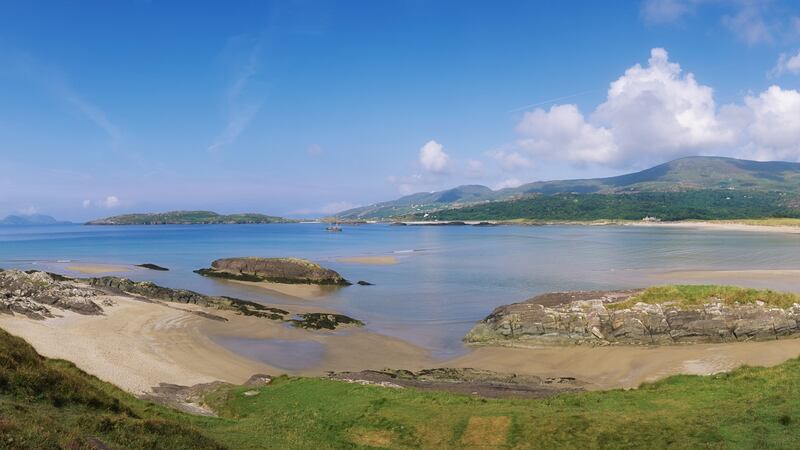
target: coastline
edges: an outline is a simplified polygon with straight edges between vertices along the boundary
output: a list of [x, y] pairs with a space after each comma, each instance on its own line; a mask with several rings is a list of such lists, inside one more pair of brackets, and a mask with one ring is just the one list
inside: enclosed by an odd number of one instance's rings
[[[623, 226], [661, 228], [681, 228], [720, 231], [740, 231], [800, 234], [800, 219], [753, 219], [731, 220], [694, 220], [663, 222], [651, 222], [628, 220], [563, 221], [542, 221], [522, 219], [515, 219], [511, 220], [427, 221], [407, 221], [399, 222], [411, 226], [454, 226], [458, 225], [473, 226], [487, 225], [492, 226]], [[396, 222], [384, 222], [387, 224]]]
[[[0, 315], [0, 327], [28, 341], [42, 356], [70, 360], [85, 371], [135, 394], [144, 394], [162, 383], [189, 385], [219, 381], [241, 384], [255, 373], [266, 373], [272, 375], [323, 376], [330, 372], [394, 369], [418, 370], [436, 367], [469, 368], [544, 377], [573, 377], [580, 380], [588, 390], [629, 389], [676, 374], [708, 375], [732, 370], [743, 365], [773, 366], [800, 355], [800, 339], [718, 344], [694, 344], [667, 346], [537, 346], [530, 347], [470, 346], [466, 354], [452, 359], [439, 360], [432, 357], [427, 350], [402, 340], [358, 328], [345, 328], [334, 331], [310, 331], [286, 326], [278, 322], [190, 305], [143, 301], [124, 296], [107, 296], [113, 303], [102, 316], [83, 316], [67, 311], [59, 311], [58, 317], [37, 321], [20, 316]], [[227, 338], [310, 344], [323, 348], [322, 354], [305, 367], [289, 370], [266, 362], [265, 358], [250, 358], [221, 344], [214, 338]], [[212, 320], [197, 312], [210, 312], [228, 321]]]

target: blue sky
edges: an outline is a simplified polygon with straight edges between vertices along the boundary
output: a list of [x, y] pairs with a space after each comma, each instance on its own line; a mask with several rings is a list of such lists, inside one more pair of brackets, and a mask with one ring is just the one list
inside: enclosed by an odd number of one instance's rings
[[618, 2], [514, 1], [378, 1], [184, 2], [149, 1], [1, 2], [0, 13], [0, 214], [41, 212], [76, 221], [126, 212], [200, 208], [226, 212], [250, 211], [299, 216], [315, 216], [416, 191], [428, 191], [467, 183], [501, 187], [535, 180], [613, 175], [691, 154], [711, 154], [751, 158], [799, 160], [800, 149], [800, 6], [791, 1], [659, 0]]

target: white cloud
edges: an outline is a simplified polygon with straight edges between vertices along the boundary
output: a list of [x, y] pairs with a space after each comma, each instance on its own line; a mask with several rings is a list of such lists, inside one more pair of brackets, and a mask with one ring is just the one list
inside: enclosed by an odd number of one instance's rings
[[691, 73], [683, 73], [679, 65], [669, 61], [667, 51], [658, 48], [652, 50], [647, 68], [636, 64], [610, 85], [606, 99], [587, 119], [574, 104], [554, 105], [547, 111], [538, 108], [525, 114], [517, 127], [520, 137], [516, 146], [537, 156], [568, 161], [576, 165], [597, 164], [615, 167], [644, 166], [692, 154], [709, 154], [735, 156], [762, 160], [769, 159], [800, 160], [800, 93], [774, 86], [757, 95], [747, 95], [741, 104], [733, 104], [717, 107], [710, 87], [699, 84]]
[[786, 16], [785, 7], [781, 7], [779, 2], [771, 0], [644, 0], [641, 4], [640, 16], [645, 23], [655, 25], [661, 25], [675, 23], [703, 8], [712, 12], [721, 11], [720, 24], [729, 31], [739, 40], [750, 46], [760, 44], [772, 43], [778, 40], [790, 40], [800, 35], [800, 17]]
[[446, 171], [448, 167], [450, 158], [448, 154], [443, 150], [443, 146], [434, 140], [430, 140], [419, 150], [419, 161], [423, 169], [428, 172], [437, 173], [442, 173]]
[[517, 131], [526, 137], [517, 142], [520, 147], [538, 156], [549, 158], [563, 159], [579, 165], [586, 163], [614, 163], [618, 158], [619, 152], [612, 135], [608, 129], [595, 126], [586, 122], [583, 116], [575, 105], [554, 105], [548, 111], [538, 108], [532, 112], [527, 112], [517, 127]]
[[669, 61], [667, 51], [655, 47], [646, 67], [636, 64], [610, 85], [606, 101], [598, 106], [588, 121], [575, 105], [553, 105], [548, 112], [540, 108], [525, 114], [517, 129], [522, 136], [519, 146], [537, 155], [568, 160], [576, 164], [595, 163], [618, 167], [624, 167], [702, 152], [733, 141], [734, 134], [717, 118], [712, 88], [698, 84], [691, 73], [683, 74], [679, 65]]
[[466, 176], [470, 178], [482, 178], [485, 174], [484, 168], [484, 164], [482, 161], [474, 159], [468, 159], [466, 166]]
[[[228, 119], [225, 127], [208, 148], [208, 151], [213, 153], [221, 150], [234, 142], [247, 127], [261, 108], [261, 101], [247, 101], [243, 95], [250, 81], [257, 73], [257, 64], [261, 49], [261, 40], [259, 39], [250, 49], [247, 53], [243, 63], [238, 64], [232, 81], [225, 93], [225, 98], [227, 105]], [[234, 43], [240, 41], [239, 37]]]
[[770, 76], [777, 77], [787, 73], [795, 75], [800, 75], [800, 49], [794, 55], [783, 53], [780, 54], [777, 64], [770, 72]]
[[744, 6], [732, 15], [724, 15], [721, 22], [742, 41], [749, 45], [754, 45], [762, 43], [769, 43], [773, 41], [772, 29], [765, 21], [758, 2], [744, 2]]
[[678, 0], [647, 0], [643, 2], [641, 12], [642, 16], [646, 22], [655, 24], [662, 23], [667, 23], [675, 21], [679, 19], [690, 11], [689, 5], [686, 1]]
[[107, 197], [99, 203], [104, 207], [107, 208], [113, 208], [119, 205], [120, 201], [117, 197], [112, 195]]
[[88, 208], [90, 207], [92, 203], [91, 200], [87, 199], [86, 199], [82, 201], [82, 207], [84, 208]]
[[490, 156], [496, 160], [504, 171], [513, 172], [522, 169], [530, 168], [533, 166], [533, 162], [527, 157], [518, 152], [512, 151], [497, 150], [490, 153]]
[[493, 189], [496, 190], [508, 188], [514, 188], [519, 186], [523, 184], [524, 183], [515, 178], [511, 178], [502, 181], [494, 186]]
[[39, 210], [36, 206], [30, 205], [19, 210], [20, 214], [28, 216], [36, 214]]
[[324, 150], [320, 145], [316, 144], [311, 144], [313, 145], [308, 146], [306, 150], [306, 153], [311, 156], [317, 156], [321, 155], [324, 151]]
[[746, 96], [745, 101], [745, 106], [732, 106], [726, 109], [726, 113], [734, 117], [737, 122], [742, 125], [743, 135], [742, 140], [743, 144], [742, 153], [746, 156], [761, 160], [800, 160], [800, 93], [796, 90], [783, 89], [778, 86], [773, 85], [757, 96]]

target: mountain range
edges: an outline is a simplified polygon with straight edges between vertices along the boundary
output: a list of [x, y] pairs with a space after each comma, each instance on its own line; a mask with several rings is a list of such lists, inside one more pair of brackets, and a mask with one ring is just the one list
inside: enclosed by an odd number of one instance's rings
[[48, 215], [40, 214], [34, 214], [30, 215], [9, 215], [0, 221], [0, 225], [51, 225], [68, 224], [71, 222], [60, 221]]
[[[516, 201], [560, 194], [580, 195], [594, 195], [594, 199], [624, 194], [696, 192], [691, 196], [696, 202], [699, 198], [696, 191], [756, 192], [787, 196], [800, 195], [800, 163], [786, 162], [763, 162], [721, 157], [696, 156], [683, 158], [655, 166], [638, 172], [606, 178], [582, 179], [532, 182], [513, 188], [494, 190], [482, 185], [467, 185], [437, 192], [412, 194], [395, 200], [352, 209], [337, 214], [338, 219], [349, 220], [368, 219], [383, 220], [399, 217], [422, 217], [433, 212], [473, 207], [487, 203]], [[629, 200], [634, 197], [620, 197], [614, 201]], [[677, 195], [671, 199], [677, 201], [685, 196]]]

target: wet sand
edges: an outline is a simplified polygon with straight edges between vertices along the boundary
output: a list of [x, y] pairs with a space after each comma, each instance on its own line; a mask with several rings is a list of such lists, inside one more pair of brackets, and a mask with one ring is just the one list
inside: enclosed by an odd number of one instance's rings
[[743, 231], [751, 232], [772, 233], [777, 233], [800, 234], [800, 226], [792, 225], [761, 225], [736, 222], [726, 222], [722, 221], [718, 222], [712, 221], [686, 221], [682, 222], [624, 222], [619, 224], [623, 226], [652, 227], [683, 228], [703, 230]]
[[341, 258], [337, 259], [337, 262], [346, 263], [350, 263], [370, 265], [393, 265], [398, 263], [398, 259], [394, 256], [388, 255], [386, 256], [369, 256], [351, 257]]
[[[656, 347], [614, 346], [597, 347], [585, 346], [513, 348], [507, 347], [478, 347], [461, 357], [449, 360], [436, 360], [424, 349], [403, 341], [357, 328], [347, 328], [334, 331], [311, 331], [293, 328], [278, 322], [192, 306], [142, 302], [124, 297], [111, 297], [117, 305], [107, 307], [104, 316], [82, 316], [68, 312], [59, 312], [60, 317], [37, 322], [20, 316], [0, 316], [0, 327], [27, 340], [43, 355], [72, 361], [82, 369], [133, 393], [141, 394], [162, 383], [190, 385], [218, 380], [240, 384], [256, 373], [321, 376], [330, 371], [340, 372], [390, 368], [416, 370], [435, 367], [473, 368], [546, 377], [575, 377], [591, 389], [631, 388], [675, 374], [710, 374], [731, 370], [742, 365], [770, 366], [800, 356], [800, 339], [743, 343], [679, 345]], [[288, 343], [288, 348], [313, 348], [311, 354], [297, 355], [296, 359], [275, 344]], [[226, 317], [227, 323], [198, 316], [195, 311], [205, 311]], [[237, 339], [246, 339], [250, 349], [235, 344]], [[267, 344], [259, 348], [259, 340]]]
[[[426, 351], [399, 340], [361, 330], [329, 332], [315, 332], [289, 327], [282, 323], [261, 318], [240, 316], [228, 311], [212, 310], [191, 305], [143, 302], [126, 297], [109, 297], [115, 306], [104, 306], [105, 314], [101, 316], [83, 316], [67, 311], [56, 310], [59, 317], [37, 321], [20, 316], [0, 315], [0, 328], [25, 339], [41, 354], [48, 357], [69, 360], [85, 371], [135, 394], [145, 393], [161, 383], [191, 385], [219, 380], [234, 383], [242, 383], [255, 373], [281, 374], [289, 372], [300, 375], [324, 375], [327, 370], [351, 370], [399, 365], [414, 367], [431, 364]], [[216, 335], [257, 339], [310, 340], [324, 346], [324, 353], [320, 361], [314, 361], [313, 367], [298, 371], [289, 371], [239, 355], [214, 341]], [[213, 320], [197, 315], [198, 310], [227, 318], [227, 323]]]
[[116, 273], [129, 272], [136, 269], [130, 266], [103, 264], [70, 264], [65, 267], [65, 270], [83, 274], [95, 274]]
[[290, 284], [267, 282], [266, 281], [256, 282], [222, 279], [214, 279], [221, 283], [232, 283], [250, 287], [268, 292], [268, 293], [281, 295], [297, 299], [309, 300], [324, 297], [332, 292], [341, 288], [342, 286], [306, 284]]
[[660, 346], [612, 346], [598, 347], [584, 346], [513, 348], [507, 347], [479, 347], [466, 355], [448, 362], [449, 367], [474, 367], [491, 370], [536, 375], [547, 377], [571, 376], [588, 383], [585, 387], [589, 389], [635, 388], [645, 382], [652, 382], [672, 375], [681, 374], [707, 375], [732, 370], [743, 365], [760, 366], [773, 366], [800, 355], [800, 339], [787, 339], [776, 341], [748, 342], [719, 344], [695, 344]]

